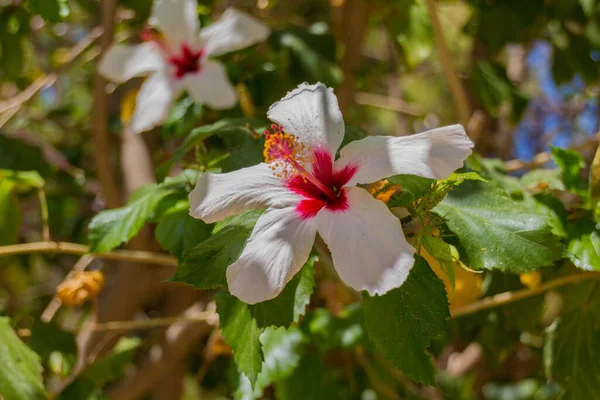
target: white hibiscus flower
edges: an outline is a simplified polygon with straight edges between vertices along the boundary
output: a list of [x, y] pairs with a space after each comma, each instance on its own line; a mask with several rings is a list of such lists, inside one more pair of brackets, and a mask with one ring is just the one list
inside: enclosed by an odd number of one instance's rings
[[352, 142], [341, 150], [339, 159], [333, 161], [344, 136], [344, 122], [333, 90], [320, 83], [315, 85], [302, 84], [268, 109], [268, 118], [277, 123], [272, 132], [266, 132], [265, 163], [224, 174], [206, 173], [199, 178], [196, 186], [189, 196], [192, 216], [211, 223], [253, 208], [268, 208], [258, 220], [240, 258], [228, 267], [226, 275], [230, 292], [243, 301], [252, 304], [276, 297], [307, 260], [317, 231], [328, 245], [336, 269], [343, 281], [354, 289], [380, 295], [403, 284], [414, 262], [414, 249], [405, 239], [400, 222], [384, 204], [356, 185], [369, 183], [397, 174], [410, 174], [429, 178], [444, 179], [461, 166], [470, 153], [473, 145], [459, 124], [404, 137], [373, 136]]
[[139, 76], [148, 76], [137, 96], [136, 104], [130, 125], [135, 132], [143, 132], [161, 124], [166, 119], [169, 109], [173, 102], [182, 91], [186, 90], [196, 102], [204, 104], [216, 109], [232, 108], [237, 102], [237, 96], [234, 88], [229, 81], [224, 66], [210, 57], [241, 49], [266, 39], [270, 33], [270, 29], [252, 17], [233, 9], [227, 9], [218, 21], [207, 27], [200, 30], [197, 15], [197, 0], [154, 0], [150, 22], [163, 36], [147, 32], [144, 36], [145, 42], [138, 45], [128, 45], [116, 44], [109, 49], [99, 64], [99, 73], [118, 84]]

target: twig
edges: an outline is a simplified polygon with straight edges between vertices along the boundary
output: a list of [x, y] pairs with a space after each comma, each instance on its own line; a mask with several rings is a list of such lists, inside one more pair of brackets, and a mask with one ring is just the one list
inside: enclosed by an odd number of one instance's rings
[[398, 98], [379, 95], [371, 93], [361, 92], [357, 92], [354, 99], [357, 104], [375, 107], [409, 115], [412, 116], [422, 116], [423, 114], [422, 110], [415, 106], [409, 104]]
[[[60, 308], [62, 304], [61, 300], [55, 295], [53, 298], [44, 310], [41, 315], [41, 320], [46, 323], [50, 322], [56, 313]], [[66, 276], [63, 280], [63, 282], [73, 277], [76, 272], [80, 272], [85, 270], [89, 264], [94, 260], [94, 256], [87, 254], [81, 257], [75, 264], [71, 270]]]
[[587, 278], [594, 279], [600, 279], [600, 272], [584, 272], [577, 274], [549, 281], [536, 288], [530, 289], [524, 289], [506, 292], [495, 295], [470, 304], [451, 312], [451, 316], [454, 318], [470, 314], [483, 310], [500, 306], [534, 296], [559, 287], [574, 283]]
[[471, 116], [471, 112], [466, 94], [457, 74], [448, 49], [437, 13], [435, 0], [425, 0], [427, 7], [429, 16], [431, 21], [435, 36], [436, 46], [438, 50], [440, 59], [448, 85], [453, 97], [454, 104], [458, 113], [459, 119], [462, 125], [466, 127]]
[[[551, 152], [542, 152], [537, 154], [533, 157], [532, 161], [524, 161], [517, 159], [511, 160], [504, 163], [504, 167], [506, 172], [513, 172], [524, 169], [532, 169], [540, 167], [549, 162], [552, 158]], [[577, 146], [571, 149], [576, 151], [580, 152], [592, 146], [596, 146], [600, 140], [600, 133], [597, 133], [596, 135], [590, 138], [580, 145]]]
[[90, 31], [86, 37], [78, 42], [70, 51], [65, 61], [57, 70], [46, 75], [42, 76], [37, 79], [24, 90], [10, 99], [0, 103], [0, 114], [9, 111], [9, 117], [4, 117], [0, 122], [0, 128], [10, 119], [22, 105], [32, 99], [35, 94], [42, 89], [51, 85], [57, 80], [59, 74], [70, 67], [74, 61], [90, 47], [102, 35], [102, 28], [96, 27]]
[[37, 190], [37, 192], [40, 205], [40, 211], [42, 222], [42, 233], [44, 241], [49, 241], [51, 240], [49, 224], [49, 218], [48, 207], [45, 192], [43, 186]]
[[118, 331], [141, 329], [151, 329], [151, 328], [168, 326], [180, 322], [205, 322], [217, 316], [216, 312], [210, 311], [203, 311], [191, 316], [182, 316], [159, 318], [153, 318], [144, 320], [124, 321], [113, 321], [96, 324], [93, 328], [94, 330], [99, 331], [120, 330]]
[[89, 247], [84, 245], [67, 242], [62, 242], [48, 241], [46, 242], [38, 242], [4, 246], [0, 246], [0, 256], [16, 255], [34, 253], [57, 253], [79, 255], [83, 255], [90, 254], [96, 258], [117, 261], [126, 261], [146, 263], [150, 264], [173, 267], [177, 267], [177, 259], [173, 257], [164, 254], [147, 251], [131, 250], [114, 250], [109, 252], [99, 253], [89, 253]]

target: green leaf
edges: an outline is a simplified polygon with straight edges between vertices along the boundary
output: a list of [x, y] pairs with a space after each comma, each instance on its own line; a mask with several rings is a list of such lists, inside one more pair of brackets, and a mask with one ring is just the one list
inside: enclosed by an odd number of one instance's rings
[[544, 348], [544, 362], [547, 375], [562, 386], [565, 391], [560, 399], [573, 400], [600, 398], [600, 364], [598, 360], [600, 356], [600, 323], [593, 313], [584, 309], [576, 309], [560, 317], [547, 331], [547, 336]]
[[8, 137], [0, 133], [0, 169], [18, 171], [37, 171], [43, 176], [49, 175], [50, 169], [48, 165], [44, 160], [42, 153], [39, 147], [33, 146], [11, 137]]
[[588, 183], [588, 202], [589, 208], [593, 211], [596, 222], [600, 223], [600, 146], [596, 152], [595, 156], [590, 166], [590, 169]]
[[181, 146], [176, 150], [171, 159], [165, 162], [158, 167], [156, 173], [158, 182], [162, 182], [167, 176], [173, 165], [184, 157], [186, 153], [201, 143], [206, 139], [216, 134], [223, 135], [244, 134], [242, 135], [262, 134], [268, 125], [268, 121], [254, 118], [224, 118], [212, 124], [201, 126], [192, 130], [186, 138]]
[[309, 313], [303, 320], [301, 326], [311, 337], [311, 341], [323, 354], [332, 349], [352, 349], [359, 345], [367, 345], [363, 324], [363, 316], [361, 303], [355, 303], [342, 310], [336, 317], [327, 308], [319, 308]]
[[417, 256], [415, 264], [406, 281], [401, 287], [393, 290], [381, 296], [365, 296], [363, 301], [365, 325], [369, 337], [379, 352], [395, 367], [412, 379], [432, 386], [435, 382], [435, 370], [428, 355], [424, 351], [429, 345], [430, 341], [439, 337], [447, 331], [448, 324], [447, 320], [450, 316], [444, 284], [434, 273], [423, 258]]
[[13, 190], [16, 184], [12, 181], [7, 179], [0, 179], [0, 245], [5, 245], [17, 243], [18, 234], [22, 218], [22, 213], [18, 202], [14, 195]]
[[84, 378], [79, 378], [74, 381], [61, 392], [57, 400], [108, 400], [109, 398], [95, 382], [90, 379]]
[[29, 0], [29, 5], [33, 14], [39, 14], [43, 18], [53, 23], [60, 22], [61, 18], [60, 11], [60, 6], [58, 0]]
[[511, 199], [506, 193], [495, 184], [478, 182], [465, 182], [450, 193], [433, 211], [447, 220], [448, 227], [457, 235], [469, 258], [469, 265], [476, 270], [497, 268], [504, 271], [525, 272], [540, 267], [550, 265], [562, 255], [562, 246], [558, 238], [551, 233], [547, 213], [531, 210], [522, 203]]
[[6, 317], [0, 317], [0, 394], [7, 400], [43, 400], [47, 399], [42, 378], [42, 367], [40, 361], [40, 357], [20, 340], [15, 333], [10, 324], [10, 319]]
[[481, 101], [488, 112], [493, 115], [497, 115], [502, 105], [512, 100], [511, 84], [507, 78], [504, 71], [500, 71], [500, 68], [494, 66], [489, 62], [484, 60], [476, 63], [473, 71], [471, 80], [474, 87], [474, 91]]
[[260, 337], [263, 331], [257, 324], [248, 305], [242, 302], [225, 291], [222, 291], [215, 297], [220, 324], [224, 337], [233, 350], [235, 362], [239, 369], [250, 381], [253, 387], [262, 369], [263, 354], [260, 342]]
[[157, 240], [161, 247], [169, 251], [179, 258], [185, 252], [208, 238], [212, 229], [212, 225], [207, 225], [203, 221], [194, 218], [189, 215], [189, 204], [188, 200], [181, 200], [171, 207], [160, 217], [155, 233]]
[[252, 306], [251, 309], [259, 327], [278, 326], [288, 327], [292, 322], [298, 322], [300, 316], [304, 315], [306, 307], [309, 303], [315, 285], [314, 276], [314, 263], [317, 257], [312, 257], [286, 286], [282, 292], [274, 299], [258, 303]]
[[585, 165], [582, 155], [575, 151], [571, 150], [554, 147], [551, 147], [552, 158], [561, 170], [562, 176], [562, 180], [566, 188], [576, 193], [580, 193], [583, 185], [583, 181], [580, 176], [581, 170]]
[[589, 220], [580, 220], [568, 227], [568, 231], [570, 240], [567, 245], [567, 254], [569, 258], [576, 267], [586, 270], [600, 270], [600, 236], [599, 229], [593, 221]]
[[163, 125], [162, 131], [162, 135], [165, 139], [182, 136], [192, 130], [198, 123], [202, 117], [203, 113], [203, 105], [194, 102], [192, 98], [188, 96], [185, 96], [178, 100], [171, 108], [167, 119]]
[[331, 384], [333, 383], [326, 379], [327, 373], [323, 360], [314, 355], [310, 355], [301, 358], [300, 363], [290, 376], [275, 383], [275, 398], [279, 400], [303, 400], [307, 399], [316, 400], [326, 400], [344, 398], [349, 398], [339, 394], [340, 386]]
[[101, 252], [108, 251], [122, 244], [127, 242], [138, 233], [145, 223], [152, 218], [160, 203], [170, 195], [176, 193], [176, 190], [168, 186], [149, 185], [143, 188], [143, 195], [132, 194], [132, 199], [127, 205], [121, 208], [102, 211], [93, 218], [89, 225], [90, 252]]
[[432, 257], [438, 261], [441, 267], [451, 284], [453, 292], [455, 287], [455, 276], [454, 263], [455, 261], [452, 254], [453, 247], [438, 237], [425, 234], [420, 236], [419, 242]]
[[169, 280], [189, 284], [198, 289], [212, 289], [227, 286], [225, 273], [228, 266], [238, 259], [242, 251], [256, 221], [261, 214], [263, 210], [253, 210], [243, 214], [230, 218], [216, 225], [212, 236], [188, 251], [184, 252], [177, 271]]
[[19, 35], [9, 33], [9, 32], [3, 29], [0, 33], [1, 56], [0, 61], [0, 70], [5, 77], [9, 79], [14, 79], [18, 78], [23, 74], [24, 64], [23, 37]]
[[103, 385], [108, 382], [121, 378], [127, 365], [133, 362], [135, 355], [138, 349], [142, 344], [142, 340], [138, 338], [122, 337], [110, 353], [95, 362], [85, 372], [84, 376], [99, 385]]
[[31, 348], [41, 357], [44, 359], [48, 358], [52, 352], [57, 351], [67, 355], [76, 355], [77, 351], [77, 347], [74, 334], [63, 330], [56, 323], [46, 323], [39, 320], [36, 320], [31, 330], [31, 336], [28, 343]]

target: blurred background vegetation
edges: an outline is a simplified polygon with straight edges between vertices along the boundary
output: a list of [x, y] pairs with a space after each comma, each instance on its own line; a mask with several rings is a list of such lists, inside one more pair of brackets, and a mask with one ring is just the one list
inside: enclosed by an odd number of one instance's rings
[[[563, 174], [573, 165], [577, 176], [587, 176], [598, 145], [599, 104], [600, 10], [597, 0], [248, 0], [199, 1], [198, 13], [204, 26], [231, 5], [257, 17], [274, 29], [267, 42], [221, 57], [241, 99], [237, 108], [218, 112], [194, 103], [185, 94], [176, 101], [164, 126], [136, 137], [123, 129], [130, 117], [140, 79], [116, 87], [95, 74], [98, 57], [114, 41], [139, 42], [152, 5], [149, 0], [0, 0], [0, 245], [53, 241], [86, 244], [90, 220], [102, 209], [121, 207], [138, 188], [200, 164], [229, 171], [262, 161], [262, 143], [247, 132], [262, 132], [267, 107], [301, 82], [322, 82], [335, 88], [348, 129], [346, 142], [369, 134], [405, 135], [457, 122], [464, 124], [480, 155], [495, 159], [486, 161], [487, 179], [497, 179], [508, 192], [557, 189], [557, 174], [543, 172], [554, 166], [549, 146], [575, 149], [581, 155], [562, 167]], [[9, 316], [19, 335], [42, 359], [47, 390], [64, 399], [201, 399], [255, 396], [233, 366], [230, 349], [211, 324], [164, 320], [161, 326], [109, 327], [101, 331], [80, 330], [90, 315], [102, 322], [172, 317], [211, 307], [212, 293], [164, 280], [173, 274], [173, 265], [150, 266], [136, 258], [113, 261], [78, 257], [81, 247], [57, 255], [42, 245], [43, 251], [0, 257], [0, 315]], [[450, 321], [450, 332], [433, 343], [429, 351], [438, 369], [437, 388], [418, 385], [392, 369], [382, 358], [364, 355], [365, 338], [355, 298], [316, 265], [318, 280], [309, 315], [288, 335], [279, 357], [294, 359], [296, 347], [309, 343], [313, 352], [295, 364], [295, 372], [284, 372], [275, 390], [269, 380], [258, 397], [289, 399], [328, 398], [523, 399], [550, 399], [558, 397], [561, 387], [544, 377], [542, 333], [569, 301], [554, 292]], [[537, 286], [556, 271], [515, 275], [492, 272], [480, 275], [458, 268], [450, 308], [455, 312], [485, 296]], [[77, 269], [104, 270], [104, 274], [73, 285], [87, 289], [85, 306], [59, 309], [54, 293], [75, 263]], [[188, 244], [157, 239], [156, 226], [150, 222], [128, 245], [126, 249], [180, 254]], [[598, 233], [585, 243], [589, 265], [600, 268]], [[566, 204], [570, 220], [578, 218], [574, 192], [553, 196]], [[187, 135], [197, 126], [214, 135], [208, 145]], [[538, 171], [527, 184], [511, 185], [531, 170]], [[590, 287], [573, 286], [567, 294], [587, 293]], [[431, 267], [443, 276], [438, 262], [429, 256]], [[207, 234], [192, 229], [191, 238], [204, 239]], [[600, 345], [589, 351], [600, 357]], [[93, 359], [92, 368], [80, 368]], [[96, 297], [105, 280], [106, 288]]]

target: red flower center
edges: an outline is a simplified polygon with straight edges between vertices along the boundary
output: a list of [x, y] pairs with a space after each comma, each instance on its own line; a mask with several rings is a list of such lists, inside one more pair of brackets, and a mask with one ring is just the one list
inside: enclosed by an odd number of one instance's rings
[[203, 53], [203, 49], [196, 51], [193, 50], [185, 43], [181, 45], [181, 50], [179, 54], [174, 54], [169, 57], [169, 63], [175, 67], [175, 76], [178, 80], [189, 73], [195, 73], [201, 71], [201, 65], [200, 60]]
[[[277, 177], [283, 179], [289, 189], [303, 197], [297, 207], [298, 212], [303, 219], [313, 217], [324, 207], [333, 211], [348, 209], [347, 195], [344, 186], [356, 172], [356, 166], [348, 166], [340, 170], [334, 171], [332, 155], [326, 149], [314, 149], [308, 148], [293, 135], [283, 131], [282, 127], [275, 124], [271, 126], [272, 132], [266, 129], [265, 134], [266, 140], [263, 154], [266, 161]], [[309, 161], [312, 167], [312, 173], [308, 172], [304, 167]]]
[[[333, 170], [333, 163], [332, 156], [325, 150], [318, 150], [313, 153], [312, 172], [312, 176], [322, 185], [317, 185], [310, 180], [301, 175], [296, 175], [287, 181], [287, 187], [296, 193], [304, 197], [297, 206], [297, 210], [303, 219], [314, 217], [324, 207], [332, 211], [342, 211], [348, 209], [349, 205], [347, 199], [346, 190], [343, 186], [352, 178], [356, 171], [356, 167], [348, 166], [340, 170]], [[324, 187], [329, 190], [323, 190]]]
[[160, 48], [170, 64], [174, 67], [174, 74], [176, 79], [180, 79], [186, 75], [186, 74], [199, 72], [202, 69], [201, 60], [204, 50], [202, 49], [195, 51], [186, 43], [182, 43], [180, 46], [179, 53], [174, 52], [164, 41], [162, 36], [148, 28], [142, 32], [141, 36], [142, 40], [153, 42]]

